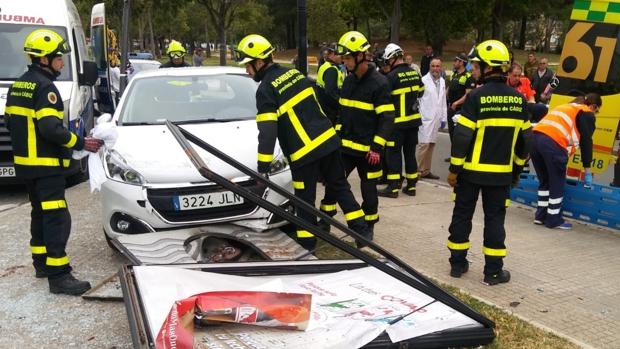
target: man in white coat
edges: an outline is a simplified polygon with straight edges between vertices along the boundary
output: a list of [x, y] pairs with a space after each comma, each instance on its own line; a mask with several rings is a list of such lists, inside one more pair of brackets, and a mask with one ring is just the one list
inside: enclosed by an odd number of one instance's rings
[[422, 125], [419, 129], [419, 141], [416, 151], [416, 158], [418, 162], [418, 171], [421, 178], [436, 179], [440, 178], [431, 172], [432, 155], [441, 122], [447, 121], [447, 110], [445, 81], [442, 75], [442, 67], [440, 58], [433, 58], [430, 64], [430, 70], [422, 79], [425, 90], [424, 95], [419, 100], [419, 107], [422, 119]]

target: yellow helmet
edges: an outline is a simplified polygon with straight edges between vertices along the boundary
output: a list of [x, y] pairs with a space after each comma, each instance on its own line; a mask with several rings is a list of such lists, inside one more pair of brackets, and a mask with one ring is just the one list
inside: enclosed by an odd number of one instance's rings
[[267, 39], [260, 35], [256, 34], [251, 34], [244, 37], [239, 43], [235, 52], [235, 61], [240, 64], [245, 64], [256, 59], [265, 59], [271, 55], [275, 49]]
[[337, 49], [336, 51], [338, 55], [345, 55], [357, 52], [366, 52], [370, 47], [369, 43], [365, 36], [361, 33], [357, 31], [350, 31], [342, 35], [337, 45]]
[[501, 42], [497, 40], [487, 40], [476, 46], [469, 56], [470, 60], [475, 61], [482, 62], [492, 67], [502, 67], [503, 72], [507, 72], [510, 62], [510, 56], [508, 48]]
[[[179, 42], [175, 40], [172, 40], [169, 45], [167, 49], [167, 54], [169, 55], [178, 56], [178, 58], [179, 58], [185, 55], [186, 51], [185, 47]], [[175, 55], [174, 53], [179, 53]]]
[[38, 57], [42, 57], [50, 55], [60, 55], [69, 53], [71, 51], [65, 40], [57, 33], [48, 29], [39, 29], [35, 30], [27, 36], [24, 45], [24, 52], [31, 56]]

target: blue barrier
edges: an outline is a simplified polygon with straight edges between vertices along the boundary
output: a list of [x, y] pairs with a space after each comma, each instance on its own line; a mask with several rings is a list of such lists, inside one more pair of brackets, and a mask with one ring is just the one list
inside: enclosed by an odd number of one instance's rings
[[[563, 200], [562, 211], [564, 216], [587, 222], [620, 230], [620, 188], [596, 184], [590, 189], [584, 188], [582, 182], [567, 181], [565, 187], [565, 192]], [[511, 190], [511, 200], [528, 206], [535, 207], [537, 206], [538, 181], [536, 176], [532, 174], [522, 174], [518, 186]]]

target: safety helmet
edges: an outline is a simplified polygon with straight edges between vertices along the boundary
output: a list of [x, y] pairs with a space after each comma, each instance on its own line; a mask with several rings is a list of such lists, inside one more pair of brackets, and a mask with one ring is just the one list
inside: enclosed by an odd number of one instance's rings
[[27, 36], [24, 45], [24, 52], [31, 56], [38, 57], [42, 57], [50, 55], [60, 55], [69, 53], [71, 51], [65, 40], [57, 33], [48, 29], [39, 29], [35, 30]]
[[337, 45], [337, 55], [345, 55], [354, 53], [359, 52], [366, 52], [370, 47], [369, 43], [365, 36], [361, 33], [357, 31], [350, 31], [341, 36]]
[[487, 40], [476, 46], [470, 54], [469, 57], [471, 61], [476, 61], [484, 63], [491, 67], [501, 67], [504, 72], [506, 72], [510, 63], [510, 56], [509, 51], [503, 43], [497, 40]]
[[251, 34], [244, 37], [239, 43], [235, 52], [235, 61], [239, 64], [245, 64], [257, 59], [266, 59], [273, 53], [275, 49], [267, 39], [260, 35], [256, 34]]
[[185, 56], [186, 50], [184, 46], [179, 42], [175, 40], [171, 40], [170, 44], [168, 46], [167, 50], [167, 54], [175, 58], [180, 58], [184, 56]]
[[402, 56], [404, 53], [402, 49], [399, 45], [393, 43], [389, 43], [386, 47], [383, 54], [383, 58], [386, 62], [387, 60], [400, 56]]

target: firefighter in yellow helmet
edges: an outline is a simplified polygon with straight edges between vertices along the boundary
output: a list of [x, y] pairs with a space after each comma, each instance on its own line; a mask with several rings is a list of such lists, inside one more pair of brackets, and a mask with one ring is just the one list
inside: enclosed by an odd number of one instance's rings
[[[369, 67], [369, 63], [366, 59], [366, 53], [370, 46], [365, 36], [357, 31], [350, 31], [341, 36], [337, 46], [337, 53], [342, 56], [344, 65], [350, 74], [344, 79], [339, 101], [340, 109], [338, 122], [336, 126], [342, 139], [342, 158], [347, 176], [356, 168], [360, 178], [363, 201], [362, 205], [365, 215], [365, 219], [371, 231], [379, 219], [378, 208], [377, 180], [382, 176], [381, 163], [381, 154], [392, 131], [394, 122], [395, 110], [390, 94], [391, 89], [386, 77], [373, 68]], [[323, 204], [330, 204], [331, 199], [327, 192]]]
[[64, 114], [63, 99], [53, 81], [59, 76], [64, 66], [63, 55], [69, 53], [70, 49], [63, 37], [50, 29], [37, 29], [28, 35], [24, 44], [24, 51], [29, 57], [32, 63], [21, 77], [15, 81], [8, 91], [5, 112], [5, 122], [10, 132], [16, 175], [25, 182], [32, 207], [31, 216], [31, 235], [30, 244], [36, 278], [48, 278], [51, 293], [80, 294], [91, 288], [89, 282], [75, 279], [71, 273], [71, 267], [65, 249], [70, 233], [71, 221], [65, 197], [65, 180], [62, 169], [69, 167], [72, 149], [97, 152], [103, 141], [71, 132], [63, 124]]
[[506, 74], [510, 61], [508, 49], [501, 41], [489, 40], [481, 43], [473, 50], [469, 57], [472, 63], [480, 66], [484, 85], [471, 91], [466, 97], [455, 125], [452, 144], [448, 182], [454, 189], [454, 207], [447, 246], [451, 253], [450, 260], [452, 277], [459, 277], [468, 270], [469, 266], [466, 256], [470, 246], [469, 237], [472, 227], [471, 223], [479, 193], [482, 193], [484, 216], [484, 232], [483, 253], [485, 257], [484, 276], [483, 282], [489, 286], [510, 281], [510, 273], [503, 269], [503, 259], [506, 255], [504, 222], [511, 184], [515, 184], [531, 148], [531, 127], [526, 109], [527, 102], [524, 96], [506, 84]]
[[[256, 93], [257, 113], [256, 119], [259, 131], [258, 140], [258, 160], [257, 171], [267, 177], [271, 171], [271, 166], [274, 159], [274, 148], [277, 139], [290, 165], [295, 195], [313, 205], [316, 198], [316, 185], [320, 174], [324, 178], [326, 189], [335, 197], [334, 212], [336, 201], [344, 212], [347, 223], [353, 230], [367, 237], [369, 233], [364, 220], [364, 213], [356, 201], [346, 180], [339, 151], [340, 141], [331, 123], [320, 108], [313, 88], [308, 79], [296, 69], [283, 67], [273, 61], [274, 48], [266, 38], [256, 34], [252, 34], [243, 38], [239, 43], [235, 53], [236, 62], [245, 66], [247, 72], [255, 81], [260, 82]], [[299, 227], [296, 231], [297, 241], [310, 251], [315, 250], [316, 240], [313, 234]], [[316, 218], [313, 214], [299, 210], [298, 217], [316, 225]]]
[[162, 68], [168, 68], [172, 67], [174, 68], [187, 67], [190, 65], [185, 62], [186, 48], [179, 42], [173, 39], [169, 44], [167, 50], [167, 55], [169, 56], [170, 60], [159, 67]]

